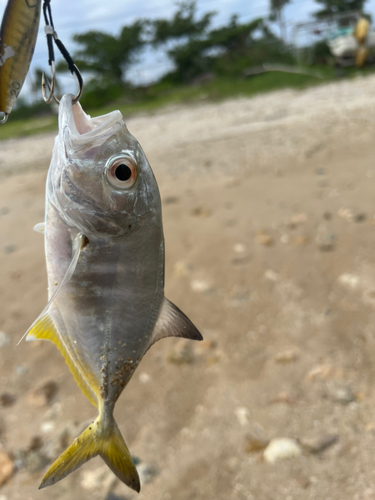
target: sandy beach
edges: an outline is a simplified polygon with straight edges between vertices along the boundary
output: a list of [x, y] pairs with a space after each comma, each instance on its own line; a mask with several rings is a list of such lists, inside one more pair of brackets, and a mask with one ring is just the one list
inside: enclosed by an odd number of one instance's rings
[[16, 343], [46, 305], [47, 288], [42, 235], [32, 231], [33, 226], [44, 219], [44, 186], [55, 134], [0, 142], [0, 486], [0, 500], [136, 500], [369, 500], [375, 498], [375, 116], [375, 76], [337, 82], [301, 91], [286, 90], [254, 97], [168, 109], [127, 119], [128, 128], [139, 140], [154, 170], [162, 196], [166, 251], [166, 296], [180, 307], [200, 329], [206, 341], [199, 344], [170, 338], [157, 343], [145, 356], [116, 406], [116, 419], [133, 456], [137, 459], [143, 485], [139, 496], [117, 480], [100, 458], [96, 458], [56, 485], [38, 492], [39, 481], [47, 468], [97, 413], [80, 391], [56, 347], [47, 342]]

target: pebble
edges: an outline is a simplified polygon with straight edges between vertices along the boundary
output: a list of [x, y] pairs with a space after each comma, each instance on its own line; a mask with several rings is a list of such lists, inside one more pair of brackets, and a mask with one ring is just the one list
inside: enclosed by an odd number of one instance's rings
[[[27, 367], [23, 365], [19, 365], [21, 366], [17, 366], [15, 372], [16, 370], [16, 374], [21, 376], [25, 375], [28, 371], [28, 367]], [[33, 342], [32, 345], [36, 344], [38, 342]]]
[[201, 207], [195, 207], [195, 208], [191, 210], [191, 215], [198, 217], [204, 218], [210, 216], [211, 214], [211, 210]]
[[288, 244], [290, 240], [290, 236], [287, 234], [283, 234], [280, 238], [280, 242], [284, 244]]
[[343, 208], [343, 207], [338, 210], [338, 216], [350, 222], [352, 221], [354, 216], [352, 210], [348, 208]]
[[100, 467], [93, 470], [83, 470], [81, 473], [81, 479], [80, 483], [83, 488], [90, 491], [97, 492], [99, 495], [104, 496], [111, 490], [118, 480], [111, 470], [105, 465]]
[[290, 228], [294, 228], [298, 225], [303, 224], [307, 222], [308, 218], [306, 213], [299, 213], [301, 214], [297, 214], [291, 217], [288, 223], [288, 224]]
[[173, 271], [175, 277], [182, 277], [186, 276], [190, 274], [193, 268], [193, 267], [189, 262], [183, 261], [179, 261], [174, 264]]
[[343, 404], [341, 405], [346, 405], [350, 403], [355, 401], [356, 399], [355, 395], [352, 390], [349, 386], [343, 386], [341, 387], [329, 387], [328, 390], [328, 397], [332, 400], [336, 402]]
[[270, 404], [281, 404], [279, 403], [293, 405], [297, 403], [297, 401], [285, 391], [282, 391], [278, 393], [276, 397], [271, 400], [270, 399]]
[[250, 261], [249, 257], [236, 257], [231, 260], [231, 262], [232, 264], [238, 266], [244, 265], [250, 262]]
[[274, 358], [274, 359], [277, 363], [284, 364], [288, 364], [298, 359], [300, 355], [300, 352], [298, 348], [294, 347], [293, 348], [287, 349], [276, 354]]
[[255, 242], [264, 246], [271, 246], [274, 244], [274, 240], [272, 236], [269, 234], [263, 231], [258, 231], [255, 236]]
[[269, 443], [269, 439], [253, 434], [248, 434], [245, 438], [245, 442], [244, 449], [246, 453], [253, 453], [264, 450], [268, 445]]
[[0, 210], [0, 214], [1, 216], [6, 215], [10, 213], [10, 211], [9, 207], [8, 207], [4, 206], [6, 207], [1, 207]]
[[182, 339], [177, 342], [172, 350], [168, 353], [167, 357], [167, 361], [176, 365], [189, 364], [193, 363], [195, 359], [194, 355], [193, 350], [192, 344], [190, 340]]
[[245, 407], [239, 407], [235, 409], [235, 414], [241, 426], [246, 427], [244, 426], [248, 425], [248, 418], [249, 412], [247, 408]]
[[303, 438], [299, 441], [302, 447], [307, 451], [314, 454], [320, 453], [335, 444], [339, 439], [339, 435], [335, 434], [324, 434], [322, 435], [315, 435], [317, 436]]
[[350, 288], [354, 290], [354, 289], [358, 288], [359, 284], [360, 284], [360, 280], [359, 276], [352, 274], [348, 273], [344, 273], [339, 276], [337, 281], [341, 284]]
[[300, 456], [302, 453], [302, 449], [296, 440], [288, 438], [276, 438], [272, 439], [264, 451], [263, 455], [266, 462], [272, 464], [282, 459]]
[[177, 196], [168, 196], [164, 199], [164, 203], [167, 204], [175, 204], [179, 203], [180, 200], [179, 199]]
[[194, 292], [201, 293], [206, 293], [210, 291], [211, 289], [211, 287], [208, 282], [207, 282], [203, 280], [193, 280], [190, 284], [191, 288]]
[[10, 344], [11, 341], [10, 336], [5, 333], [0, 331], [0, 349]]
[[213, 339], [203, 339], [203, 340], [195, 344], [195, 348], [200, 352], [206, 352], [214, 350], [217, 346], [217, 341]]
[[367, 433], [368, 432], [374, 433], [375, 431], [375, 422], [369, 422], [366, 426], [365, 428]]
[[44, 418], [48, 420], [52, 420], [57, 418], [62, 412], [62, 404], [59, 402], [55, 402], [50, 409], [44, 413]]
[[26, 461], [25, 466], [26, 470], [31, 474], [38, 472], [46, 467], [50, 462], [50, 461], [40, 450], [36, 450], [28, 453], [26, 457]]
[[279, 274], [272, 270], [267, 270], [264, 274], [264, 278], [270, 281], [277, 282], [279, 279]]
[[112, 492], [111, 492], [106, 496], [105, 500], [127, 500], [127, 498], [123, 496], [120, 496]]
[[9, 393], [5, 392], [0, 395], [0, 406], [5, 408], [8, 407], [12, 406], [16, 401], [16, 397]]
[[15, 252], [16, 248], [17, 247], [13, 244], [8, 244], [3, 248], [3, 252], [5, 255], [9, 255]]
[[13, 473], [14, 469], [14, 464], [13, 462], [7, 453], [3, 452], [0, 451], [0, 487], [6, 483], [9, 480]]
[[148, 383], [151, 379], [151, 377], [145, 372], [143, 372], [139, 374], [139, 379], [142, 384], [144, 384]]
[[35, 451], [41, 449], [43, 445], [43, 440], [41, 436], [34, 436], [31, 440], [28, 449], [30, 451]]
[[155, 466], [141, 463], [141, 464], [137, 466], [137, 469], [139, 476], [141, 484], [142, 485], [150, 483], [160, 472]]
[[310, 241], [309, 237], [301, 235], [297, 235], [299, 236], [295, 236], [292, 240], [292, 243], [296, 246], [304, 246], [308, 245]]
[[238, 254], [245, 253], [246, 249], [246, 247], [245, 245], [241, 243], [238, 243], [233, 246], [233, 251]]
[[336, 239], [334, 234], [328, 231], [323, 229], [319, 229], [316, 238], [316, 242], [320, 251], [326, 252], [334, 250], [335, 246], [335, 239]]
[[355, 215], [354, 220], [356, 223], [360, 223], [365, 221], [367, 219], [367, 215], [364, 213], [360, 213]]
[[343, 371], [341, 368], [328, 364], [324, 364], [322, 365], [318, 365], [314, 367], [308, 372], [306, 376], [307, 380], [314, 381], [321, 379], [321, 380], [340, 379], [343, 377]]
[[54, 431], [55, 429], [55, 423], [51, 421], [48, 421], [41, 424], [40, 429], [41, 432], [47, 434]]
[[50, 403], [55, 396], [58, 390], [57, 384], [53, 381], [48, 381], [41, 386], [36, 389], [29, 394], [28, 399], [29, 404], [37, 407], [44, 406]]

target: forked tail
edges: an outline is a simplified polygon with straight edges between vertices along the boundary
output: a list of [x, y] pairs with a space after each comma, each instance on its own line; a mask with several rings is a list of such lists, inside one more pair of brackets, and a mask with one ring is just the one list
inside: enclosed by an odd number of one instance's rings
[[128, 449], [113, 417], [104, 430], [100, 416], [91, 424], [90, 424], [59, 458], [53, 463], [44, 476], [40, 485], [40, 489], [54, 484], [67, 476], [92, 458], [98, 455], [102, 457], [105, 462], [118, 478], [131, 488], [138, 492], [140, 491], [140, 483], [139, 476]]

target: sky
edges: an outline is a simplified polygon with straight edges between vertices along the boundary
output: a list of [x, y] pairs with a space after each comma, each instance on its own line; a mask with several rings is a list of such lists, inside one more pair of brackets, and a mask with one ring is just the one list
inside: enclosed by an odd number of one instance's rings
[[[65, 0], [51, 0], [55, 28], [59, 37], [70, 51], [74, 53], [74, 44], [71, 39], [73, 34], [93, 29], [117, 34], [123, 25], [132, 23], [136, 19], [144, 17], [149, 19], [158, 18], [169, 18], [175, 10], [176, 0], [79, 0], [71, 1]], [[197, 0], [198, 13], [202, 14], [211, 11], [216, 11], [217, 15], [213, 18], [213, 26], [219, 26], [225, 24], [233, 14], [237, 14], [240, 20], [245, 22], [258, 17], [266, 17], [269, 12], [269, 0]], [[149, 51], [143, 58], [132, 70], [131, 78], [134, 82], [139, 83], [151, 81], [172, 67], [163, 51], [153, 52]], [[290, 4], [285, 8], [285, 16], [290, 34], [294, 25], [299, 22], [308, 21], [312, 14], [319, 6], [312, 0], [291, 0]], [[33, 68], [39, 67], [46, 68], [48, 56], [43, 23], [41, 24], [30, 73], [26, 82], [26, 88], [30, 86]], [[74, 82], [71, 75], [59, 75], [62, 86], [70, 91]], [[366, 4], [366, 11], [372, 13], [375, 20], [375, 0], [369, 0]], [[4, 10], [8, 0], [0, 0], [0, 16]]]

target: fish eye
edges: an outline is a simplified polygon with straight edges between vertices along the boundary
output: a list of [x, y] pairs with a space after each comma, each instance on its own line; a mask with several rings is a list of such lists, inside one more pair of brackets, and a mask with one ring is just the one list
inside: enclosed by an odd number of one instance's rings
[[124, 156], [117, 156], [108, 160], [106, 168], [106, 172], [108, 181], [116, 188], [121, 189], [126, 189], [132, 187], [136, 181], [137, 177], [137, 168], [134, 162], [130, 157]]

